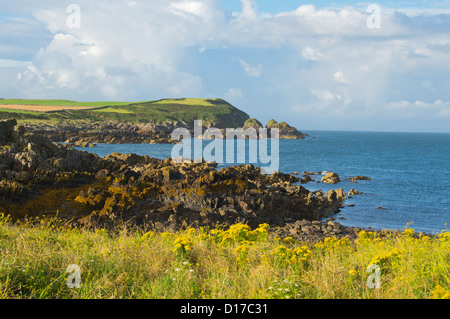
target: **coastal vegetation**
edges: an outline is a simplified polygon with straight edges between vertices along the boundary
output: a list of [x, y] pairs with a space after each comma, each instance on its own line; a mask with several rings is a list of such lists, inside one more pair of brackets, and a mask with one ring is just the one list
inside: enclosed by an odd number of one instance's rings
[[20, 122], [24, 121], [28, 123], [32, 120], [37, 120], [50, 122], [67, 121], [78, 121], [99, 122], [107, 120], [134, 123], [163, 122], [193, 124], [194, 119], [202, 119], [206, 124], [220, 128], [231, 127], [241, 127], [249, 117], [246, 113], [236, 108], [222, 99], [200, 99], [188, 98], [186, 99], [165, 99], [154, 101], [132, 102], [81, 102], [65, 100], [36, 100], [10, 99], [0, 100], [0, 119], [15, 118]]
[[[356, 240], [345, 238], [328, 237], [316, 243], [296, 241], [291, 237], [271, 236], [269, 224], [261, 224], [254, 228], [238, 223], [226, 228], [189, 228], [177, 231], [150, 231], [119, 225], [113, 230], [70, 227], [63, 221], [53, 218], [29, 218], [15, 224], [5, 216], [0, 216], [0, 298], [201, 298], [272, 298], [281, 299], [314, 298], [394, 298], [408, 299], [450, 298], [450, 232], [446, 231], [431, 237], [423, 234], [415, 235], [414, 230], [408, 227], [402, 232], [382, 237], [376, 232], [360, 231]], [[67, 271], [69, 264], [79, 267], [80, 288], [71, 287], [71, 273]], [[380, 267], [379, 289], [370, 285], [372, 273], [368, 269], [373, 263]]]

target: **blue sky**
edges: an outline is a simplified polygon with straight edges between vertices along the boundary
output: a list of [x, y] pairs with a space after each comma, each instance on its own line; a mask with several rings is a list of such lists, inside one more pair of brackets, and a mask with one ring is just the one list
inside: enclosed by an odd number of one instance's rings
[[[118, 100], [133, 101], [175, 97], [221, 97], [264, 123], [273, 118], [279, 121], [286, 121], [304, 131], [317, 129], [342, 130], [450, 132], [450, 1], [379, 1], [375, 3], [381, 8], [380, 28], [369, 28], [367, 22], [371, 12], [366, 11], [371, 2], [357, 1], [316, 1], [312, 2], [288, 0], [273, 1], [255, 0], [148, 0], [86, 1], [0, 1], [0, 98], [63, 98], [83, 101], [96, 100]], [[67, 22], [70, 15], [66, 10], [69, 3], [76, 3], [80, 9], [80, 28], [70, 28]]]

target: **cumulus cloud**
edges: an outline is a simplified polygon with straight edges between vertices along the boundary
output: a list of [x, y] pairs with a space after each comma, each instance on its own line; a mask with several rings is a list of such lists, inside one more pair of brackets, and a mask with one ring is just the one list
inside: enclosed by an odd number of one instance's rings
[[202, 29], [206, 25], [213, 27], [221, 18], [214, 1], [178, 1], [172, 2], [150, 1], [143, 3], [120, 1], [112, 3], [108, 1], [99, 1], [94, 3], [86, 1], [78, 1], [81, 12], [81, 28], [71, 28], [67, 23], [68, 14], [62, 4], [46, 3], [33, 6], [33, 15], [39, 23], [46, 23], [47, 31], [54, 35], [48, 45], [40, 49], [32, 59], [33, 67], [24, 69], [19, 75], [18, 85], [32, 84], [36, 90], [38, 85], [42, 85], [42, 96], [56, 95], [60, 88], [65, 95], [71, 89], [71, 96], [85, 99], [118, 98], [135, 98], [142, 97], [146, 94], [177, 95], [189, 92], [194, 95], [201, 94], [201, 78], [197, 75], [180, 71], [177, 67], [185, 49], [202, 41], [209, 35], [209, 29]]

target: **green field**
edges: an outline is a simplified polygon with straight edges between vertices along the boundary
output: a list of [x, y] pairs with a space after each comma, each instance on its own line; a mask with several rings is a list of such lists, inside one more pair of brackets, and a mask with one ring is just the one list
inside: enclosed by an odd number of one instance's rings
[[[192, 124], [194, 120], [203, 120], [205, 125], [214, 125], [219, 128], [232, 127], [241, 127], [249, 117], [246, 113], [236, 108], [222, 99], [164, 99], [155, 101], [133, 102], [81, 102], [65, 100], [38, 100], [6, 99], [0, 101], [0, 119], [16, 118], [19, 123], [33, 123], [33, 121], [48, 122], [76, 121], [80, 120], [93, 122], [108, 121], [115, 121], [136, 123], [165, 122], [177, 123], [181, 122]], [[8, 109], [7, 106], [17, 105], [22, 109]], [[61, 106], [61, 109], [54, 110], [54, 106]], [[73, 107], [82, 107], [86, 109], [77, 109]], [[46, 112], [46, 107], [52, 110]], [[63, 107], [72, 107], [68, 110]]]
[[0, 101], [0, 105], [4, 104], [19, 105], [28, 105], [32, 106], [33, 105], [40, 106], [44, 105], [59, 106], [70, 106], [91, 107], [99, 107], [115, 105], [126, 105], [131, 103], [129, 102], [125, 102], [115, 101], [107, 102], [103, 101], [99, 102], [81, 102], [68, 100], [54, 99], [5, 99]]

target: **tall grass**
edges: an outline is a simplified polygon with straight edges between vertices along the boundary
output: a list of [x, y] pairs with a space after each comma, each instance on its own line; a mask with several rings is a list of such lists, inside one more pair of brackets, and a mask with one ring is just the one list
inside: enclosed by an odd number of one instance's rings
[[[380, 239], [376, 233], [361, 232], [356, 242], [343, 239], [330, 238], [318, 244], [297, 242], [291, 238], [274, 238], [268, 235], [268, 224], [252, 230], [247, 225], [237, 224], [227, 230], [217, 229], [189, 229], [177, 232], [147, 232], [122, 226], [112, 233], [102, 229], [93, 230], [65, 227], [64, 222], [53, 220], [28, 220], [19, 224], [10, 222], [6, 217], [0, 217], [0, 298], [284, 298], [449, 298], [450, 232], [443, 232], [437, 237], [420, 236], [415, 238], [412, 230]], [[380, 288], [370, 288], [367, 283], [370, 275], [366, 268], [372, 263], [377, 263], [381, 269]], [[67, 281], [71, 274], [66, 271], [68, 266], [74, 264], [80, 266], [81, 288], [68, 288]]]

